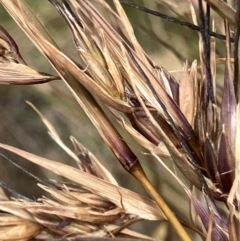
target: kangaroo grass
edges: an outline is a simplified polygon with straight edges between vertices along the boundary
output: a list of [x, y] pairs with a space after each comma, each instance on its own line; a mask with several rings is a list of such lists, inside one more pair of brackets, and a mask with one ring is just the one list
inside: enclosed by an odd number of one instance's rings
[[[56, 128], [31, 103], [27, 102], [39, 115], [53, 140], [76, 162], [77, 168], [24, 151], [6, 144], [0, 143], [0, 148], [13, 153], [68, 180], [67, 182], [41, 180], [22, 169], [25, 173], [37, 179], [39, 187], [51, 196], [33, 200], [29, 200], [11, 191], [14, 198], [10, 199], [1, 191], [0, 196], [0, 210], [5, 213], [0, 215], [0, 240], [28, 240], [32, 238], [68, 240], [74, 240], [94, 236], [94, 240], [106, 240], [106, 236], [120, 240], [123, 234], [127, 241], [133, 238], [151, 240], [155, 239], [127, 229], [131, 224], [144, 220], [160, 220], [169, 222], [181, 240], [186, 241], [194, 240], [195, 236], [188, 234], [184, 227], [190, 228], [207, 240], [218, 241], [239, 241], [239, 171], [240, 154], [238, 146], [240, 139], [239, 101], [238, 60], [239, 24], [235, 24], [240, 13], [223, 1], [213, 0], [204, 2], [199, 0], [197, 6], [190, 5], [194, 24], [182, 21], [122, 0], [113, 0], [114, 9], [109, 7], [105, 1], [94, 0], [109, 16], [114, 17], [114, 24], [109, 22], [89, 0], [49, 0], [49, 6], [58, 11], [59, 17], [64, 19], [71, 32], [74, 47], [79, 59], [75, 61], [60, 48], [36, 15], [24, 1], [16, 0], [0, 0], [1, 4], [56, 71], [58, 77], [40, 72], [29, 66], [23, 59], [14, 40], [3, 27], [0, 27], [0, 83], [17, 85], [40, 84], [51, 81], [62, 81], [68, 89], [100, 135], [104, 144], [112, 151], [117, 162], [147, 190], [153, 200], [119, 186], [113, 175], [101, 163], [94, 154], [80, 143], [74, 137], [70, 137], [74, 150], [65, 145], [58, 134]], [[133, 28], [121, 4], [125, 4], [167, 20], [199, 31], [199, 60], [194, 60], [189, 68], [188, 61], [183, 66], [182, 75], [178, 80], [161, 66], [156, 65], [145, 52], [135, 36]], [[142, 166], [142, 161], [110, 119], [115, 118], [121, 130], [128, 134], [150, 154], [157, 159], [162, 168], [182, 190], [189, 201], [189, 215], [192, 221], [186, 221], [174, 214], [168, 203], [149, 180]], [[216, 56], [216, 38], [224, 39], [226, 56], [220, 60], [224, 64], [223, 88], [218, 89], [216, 66], [219, 60]], [[222, 18], [225, 27], [223, 35], [215, 34], [215, 26], [212, 22], [212, 10], [216, 11]], [[235, 28], [234, 41], [235, 50], [231, 49], [230, 23]], [[169, 169], [161, 158], [172, 160], [174, 172]], [[220, 212], [219, 203], [223, 203], [227, 207]], [[161, 173], [156, 173], [160, 183], [162, 183]], [[11, 190], [2, 181], [1, 187]], [[184, 175], [180, 178], [176, 169]], [[17, 162], [9, 161], [20, 168]], [[151, 163], [147, 163], [149, 168], [153, 169]], [[112, 116], [107, 115], [105, 110], [109, 111]], [[5, 161], [9, 159], [2, 155]]]

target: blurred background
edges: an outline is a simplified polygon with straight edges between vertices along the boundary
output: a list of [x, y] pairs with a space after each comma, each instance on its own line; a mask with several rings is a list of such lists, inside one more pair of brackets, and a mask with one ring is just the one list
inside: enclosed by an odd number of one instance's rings
[[[60, 80], [47, 84], [32, 86], [0, 86], [0, 142], [8, 144], [44, 157], [74, 166], [76, 165], [54, 142], [49, 136], [45, 127], [39, 117], [25, 101], [31, 101], [56, 128], [60, 136], [67, 146], [73, 149], [68, 136], [72, 135], [95, 155], [113, 174], [121, 186], [142, 194], [147, 195], [139, 184], [125, 172], [116, 159], [105, 145], [95, 129], [71, 95], [66, 86]], [[128, 7], [124, 7], [134, 28], [136, 36], [143, 48], [155, 63], [162, 66], [173, 74], [178, 81], [181, 77], [181, 70], [186, 59], [191, 64], [194, 59], [198, 59], [198, 33], [182, 26], [177, 25]], [[131, 147], [140, 159], [147, 174], [175, 212], [184, 219], [188, 221], [188, 199], [169, 179], [167, 174], [151, 156], [144, 155], [144, 151], [129, 137], [122, 133]], [[66, 54], [77, 60], [78, 59], [72, 39], [71, 33], [66, 24], [51, 4], [46, 0], [27, 0], [34, 13], [39, 17], [52, 36]], [[16, 42], [24, 60], [31, 66], [40, 71], [52, 74], [56, 74], [48, 62], [38, 51], [14, 22], [5, 10], [0, 5], [0, 24], [6, 29]], [[0, 157], [0, 179], [13, 189], [27, 196], [37, 198], [43, 194], [41, 189], [36, 186], [36, 181], [25, 174], [4, 159]], [[160, 1], [151, 1], [131, 0], [131, 2], [142, 5], [165, 14], [185, 21], [192, 22], [188, 1]], [[144, 233], [158, 237], [165, 237], [165, 240], [178, 240], [165, 223], [142, 222], [134, 227]], [[9, 153], [4, 154], [39, 177], [58, 179], [60, 178], [20, 158]], [[171, 161], [166, 160], [167, 165], [172, 166]], [[112, 1], [105, 1], [111, 4]], [[223, 46], [219, 40], [219, 45]], [[105, 17], [110, 20], [109, 16]]]

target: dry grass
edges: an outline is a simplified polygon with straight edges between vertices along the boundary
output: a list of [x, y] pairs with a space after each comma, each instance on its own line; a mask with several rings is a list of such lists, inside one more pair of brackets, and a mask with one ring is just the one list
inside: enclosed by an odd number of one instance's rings
[[[114, 8], [110, 8], [105, 1], [94, 0], [106, 14], [115, 20], [112, 26], [88, 0], [50, 1], [71, 30], [74, 43], [79, 59], [75, 60], [60, 48], [37, 17], [22, 0], [0, 0], [3, 6], [56, 71], [57, 76], [37, 71], [26, 64], [20, 54], [16, 43], [4, 28], [0, 28], [0, 83], [19, 85], [39, 84], [51, 81], [63, 81], [75, 99], [99, 133], [103, 141], [111, 150], [123, 168], [143, 186], [153, 199], [149, 199], [127, 189], [120, 187], [114, 177], [89, 150], [71, 136], [74, 152], [66, 146], [51, 123], [31, 104], [41, 118], [52, 138], [67, 154], [77, 164], [77, 168], [35, 155], [5, 144], [0, 144], [1, 148], [16, 154], [68, 180], [64, 182], [40, 179], [25, 170], [26, 174], [33, 176], [48, 196], [33, 200], [11, 190], [13, 198], [8, 198], [2, 191], [0, 203], [1, 217], [0, 240], [63, 239], [75, 240], [92, 236], [95, 240], [108, 236], [112, 238], [121, 237], [128, 238], [153, 239], [128, 229], [131, 224], [144, 220], [163, 220], [168, 222], [176, 232], [181, 240], [191, 241], [198, 235], [204, 240], [239, 240], [239, 197], [238, 184], [240, 153], [238, 147], [240, 140], [240, 117], [239, 96], [240, 92], [238, 58], [239, 21], [235, 21], [240, 13], [239, 5], [233, 6], [216, 0], [206, 1], [209, 5], [205, 7], [201, 1], [190, 3], [191, 14], [193, 23], [180, 22], [199, 31], [199, 61], [195, 60], [190, 66], [186, 63], [183, 67], [180, 80], [175, 79], [166, 69], [157, 65], [146, 55], [135, 36], [134, 31], [121, 5], [129, 2], [113, 0]], [[155, 158], [175, 185], [183, 190], [189, 199], [189, 215], [192, 220], [185, 220], [174, 214], [169, 205], [151, 183], [131, 147], [112, 123], [112, 119], [150, 155]], [[215, 33], [217, 26], [213, 25], [212, 32], [209, 32], [211, 7], [221, 16], [219, 26], [226, 26], [221, 36]], [[218, 63], [225, 65], [224, 84], [223, 88], [219, 88], [216, 80]], [[217, 38], [225, 38], [225, 58], [216, 57]], [[174, 168], [170, 170], [164, 162], [165, 159], [173, 160]], [[174, 3], [165, 2], [167, 7], [174, 8]], [[110, 119], [106, 114], [106, 109], [113, 115]], [[186, 227], [194, 232], [192, 236], [186, 231]], [[176, 168], [183, 174], [184, 178], [177, 173]], [[9, 190], [5, 184], [1, 183], [2, 187]], [[5, 155], [1, 156], [11, 162]]]

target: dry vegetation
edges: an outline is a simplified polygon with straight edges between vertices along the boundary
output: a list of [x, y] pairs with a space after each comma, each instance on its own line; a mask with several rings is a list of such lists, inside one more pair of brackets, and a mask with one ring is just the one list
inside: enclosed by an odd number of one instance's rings
[[[102, 141], [114, 154], [114, 161], [120, 163], [125, 171], [122, 178], [132, 175], [145, 189], [152, 198], [147, 198], [126, 188], [121, 187], [108, 167], [74, 137], [70, 137], [72, 148], [68, 147], [58, 133], [55, 124], [49, 121], [32, 103], [27, 102], [38, 114], [46, 127], [51, 137], [75, 164], [57, 162], [3, 143], [0, 144], [2, 158], [18, 168], [26, 175], [36, 180], [44, 195], [37, 199], [25, 196], [21, 191], [12, 190], [9, 184], [0, 180], [2, 191], [0, 197], [0, 240], [90, 240], [133, 240], [155, 240], [151, 237], [130, 229], [132, 224], [145, 220], [149, 220], [163, 224], [164, 234], [160, 238], [166, 240], [177, 240], [171, 233], [173, 228], [180, 240], [188, 241], [192, 240], [233, 241], [240, 240], [239, 205], [239, 172], [240, 152], [238, 147], [240, 142], [240, 104], [239, 62], [240, 6], [239, 1], [226, 3], [220, 0], [194, 1], [184, 2], [189, 8], [190, 19], [186, 22], [178, 11], [178, 4], [174, 1], [157, 1], [173, 12], [177, 19], [123, 0], [111, 0], [111, 7], [106, 1], [96, 0], [49, 0], [48, 7], [59, 14], [59, 19], [64, 20], [70, 31], [76, 52], [72, 55], [62, 49], [41, 22], [41, 17], [36, 13], [22, 0], [0, 0], [2, 5], [36, 47], [52, 66], [56, 72], [51, 74], [39, 71], [27, 64], [21, 55], [17, 44], [4, 27], [0, 25], [0, 83], [6, 85], [33, 85], [54, 82], [64, 83], [74, 98], [98, 132]], [[145, 52], [139, 43], [122, 5], [126, 5], [182, 25], [178, 28], [189, 28], [199, 33], [199, 59], [189, 64], [185, 62], [181, 71], [181, 77], [177, 78], [165, 68], [156, 64]], [[11, 160], [8, 156], [9, 152], [54, 173], [66, 181], [41, 178], [18, 164], [18, 159]], [[167, 176], [173, 187], [168, 194], [173, 196], [167, 199], [149, 180], [144, 169], [150, 170], [152, 176], [158, 177], [158, 182], [164, 184], [163, 175]], [[182, 207], [176, 202], [170, 203], [168, 199], [176, 199], [177, 189], [181, 189], [181, 194], [186, 200], [187, 218], [176, 211]], [[181, 59], [181, 51], [165, 42], [163, 44]], [[153, 162], [145, 162], [150, 157], [155, 159], [163, 174], [159, 173], [158, 168]], [[147, 33], [153, 36], [154, 32], [139, 23], [140, 27]], [[69, 93], [62, 88], [61, 96], [68, 101]], [[8, 169], [2, 164], [0, 173], [8, 174]], [[220, 73], [219, 65], [224, 66], [224, 75]], [[13, 175], [11, 179], [12, 183], [19, 182]], [[224, 48], [224, 54], [218, 49], [218, 45]], [[140, 150], [146, 155], [135, 155]], [[126, 134], [132, 138], [125, 138]], [[165, 227], [166, 222], [170, 228]]]

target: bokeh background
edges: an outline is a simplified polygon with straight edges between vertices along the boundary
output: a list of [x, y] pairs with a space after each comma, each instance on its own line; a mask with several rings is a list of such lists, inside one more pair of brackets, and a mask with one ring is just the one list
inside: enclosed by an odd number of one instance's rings
[[[123, 170], [119, 163], [106, 146], [97, 132], [84, 113], [73, 98], [65, 85], [60, 81], [34, 86], [0, 86], [0, 142], [8, 144], [50, 159], [76, 166], [74, 162], [59, 148], [49, 136], [45, 127], [36, 113], [26, 104], [26, 100], [34, 104], [51, 123], [55, 126], [61, 137], [68, 146], [72, 148], [69, 136], [73, 135], [80, 142], [88, 148], [113, 174], [121, 186], [125, 187], [142, 194], [147, 195], [141, 186]], [[157, 64], [172, 72], [176, 79], [180, 80], [183, 63], [187, 60], [191, 63], [194, 59], [198, 59], [198, 33], [182, 26], [177, 25], [128, 7], [124, 7], [135, 30], [135, 34], [146, 52], [153, 60]], [[169, 180], [167, 174], [151, 156], [145, 155], [143, 150], [130, 138], [122, 133], [141, 161], [148, 175], [176, 213], [184, 219], [188, 220], [188, 201], [184, 193]], [[51, 4], [46, 0], [27, 0], [34, 13], [39, 17], [61, 48], [74, 59], [78, 59], [69, 30], [66, 24]], [[10, 34], [14, 38], [25, 61], [38, 70], [52, 74], [56, 74], [50, 65], [14, 22], [0, 4], [0, 23]], [[43, 194], [42, 190], [38, 188], [34, 179], [29, 177], [4, 159], [0, 157], [0, 179], [13, 189], [27, 196], [37, 198]], [[132, 0], [130, 1], [183, 20], [192, 22], [188, 1], [148, 1]], [[165, 223], [143, 222], [134, 228], [144, 233], [158, 237], [165, 237], [165, 240], [178, 240]], [[41, 178], [49, 178], [58, 179], [60, 178], [24, 160], [9, 153], [3, 153], [25, 168]], [[165, 160], [168, 165], [172, 166], [171, 161]], [[106, 16], [111, 21], [112, 19]]]

